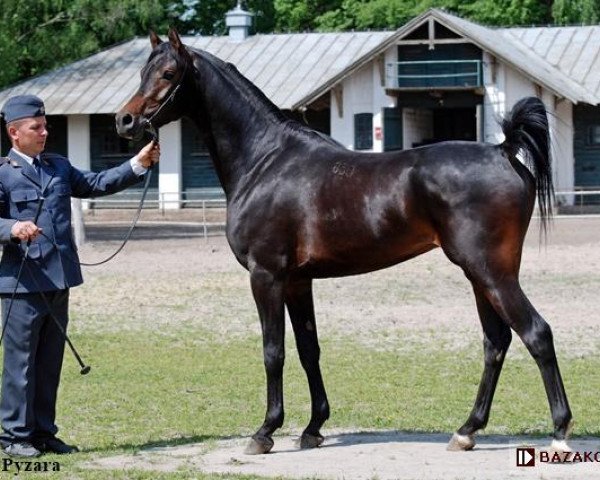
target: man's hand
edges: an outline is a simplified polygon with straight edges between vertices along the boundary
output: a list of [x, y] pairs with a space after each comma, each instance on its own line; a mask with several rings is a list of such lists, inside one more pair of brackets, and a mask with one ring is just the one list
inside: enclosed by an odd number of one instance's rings
[[141, 149], [137, 156], [139, 162], [143, 167], [148, 168], [159, 161], [160, 153], [160, 146], [158, 142], [152, 141]]
[[11, 229], [11, 234], [14, 238], [18, 238], [22, 241], [34, 240], [43, 230], [37, 226], [31, 221], [18, 221], [14, 223]]

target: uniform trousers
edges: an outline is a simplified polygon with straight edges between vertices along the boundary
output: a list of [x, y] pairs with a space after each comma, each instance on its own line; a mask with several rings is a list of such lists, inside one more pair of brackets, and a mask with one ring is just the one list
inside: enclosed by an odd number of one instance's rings
[[[32, 442], [55, 436], [58, 430], [55, 423], [57, 392], [60, 380], [65, 344], [65, 339], [52, 318], [50, 312], [66, 331], [68, 320], [68, 311], [69, 289], [43, 292], [50, 306], [50, 310], [40, 293], [20, 293], [15, 296], [7, 323], [3, 342], [4, 352], [1, 395], [0, 402], [0, 420], [3, 431], [0, 435], [0, 440], [3, 444], [26, 441]], [[6, 294], [1, 294], [2, 318], [5, 322], [11, 296]]]

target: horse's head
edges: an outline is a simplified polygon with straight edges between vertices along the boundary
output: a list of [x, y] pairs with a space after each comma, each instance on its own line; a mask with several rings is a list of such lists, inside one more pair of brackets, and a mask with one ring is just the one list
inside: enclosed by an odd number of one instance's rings
[[185, 103], [182, 99], [181, 91], [188, 75], [192, 69], [193, 62], [191, 57], [175, 29], [171, 28], [168, 33], [169, 42], [163, 42], [154, 32], [150, 32], [150, 40], [152, 47], [152, 52], [146, 64], [141, 71], [141, 82], [138, 92], [116, 113], [116, 126], [118, 134], [123, 137], [130, 138], [140, 135], [145, 129], [154, 129], [181, 117], [185, 109]]

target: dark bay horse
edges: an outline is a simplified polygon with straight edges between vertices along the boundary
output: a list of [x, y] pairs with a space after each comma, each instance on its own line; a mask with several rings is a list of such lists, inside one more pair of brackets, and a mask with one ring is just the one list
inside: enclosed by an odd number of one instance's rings
[[[115, 117], [119, 134], [131, 138], [150, 125], [158, 127], [187, 115], [203, 133], [227, 199], [227, 239], [238, 262], [250, 272], [251, 287], [261, 321], [267, 384], [267, 409], [264, 423], [252, 437], [247, 453], [266, 453], [273, 447], [272, 433], [283, 424], [284, 308], [288, 309], [302, 365], [307, 375], [312, 405], [311, 418], [301, 437], [301, 447], [316, 447], [324, 440], [319, 431], [331, 413], [319, 366], [319, 351], [312, 291], [312, 279], [365, 273], [385, 268], [439, 247], [461, 268], [472, 285], [484, 334], [484, 369], [475, 403], [467, 420], [452, 437], [448, 449], [465, 450], [474, 447], [474, 433], [486, 426], [496, 385], [511, 338], [511, 328], [520, 337], [541, 370], [554, 425], [553, 447], [565, 452], [573, 419], [557, 364], [551, 329], [525, 296], [518, 281], [523, 243], [537, 196], [543, 226], [551, 214], [552, 188], [548, 123], [545, 108], [537, 98], [526, 98], [517, 103], [502, 123], [505, 141], [499, 145], [454, 141], [392, 153], [360, 153], [349, 151], [328, 137], [289, 119], [234, 67], [209, 54], [183, 45], [176, 31], [170, 29], [168, 43], [151, 33], [152, 52], [141, 73], [140, 89]], [[518, 160], [519, 153], [530, 162], [531, 171]]]

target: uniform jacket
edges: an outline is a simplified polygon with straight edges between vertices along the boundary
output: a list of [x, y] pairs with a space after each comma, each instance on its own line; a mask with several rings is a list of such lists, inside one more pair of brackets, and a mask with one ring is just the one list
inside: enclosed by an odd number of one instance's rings
[[0, 294], [12, 293], [15, 287], [16, 279], [27, 243], [11, 239], [10, 229], [16, 220], [33, 220], [41, 197], [46, 198], [37, 224], [56, 245], [40, 234], [31, 244], [28, 257], [29, 270], [36, 276], [37, 284], [33, 281], [27, 267], [23, 269], [17, 291], [21, 293], [58, 290], [75, 286], [83, 282], [71, 226], [71, 197], [84, 198], [103, 196], [122, 190], [140, 181], [140, 177], [133, 172], [129, 161], [110, 169], [97, 173], [78, 170], [65, 158], [59, 155], [42, 153], [40, 176], [27, 161], [11, 150], [8, 156], [10, 161], [0, 166], [0, 241], [3, 245], [3, 253], [0, 262]]

